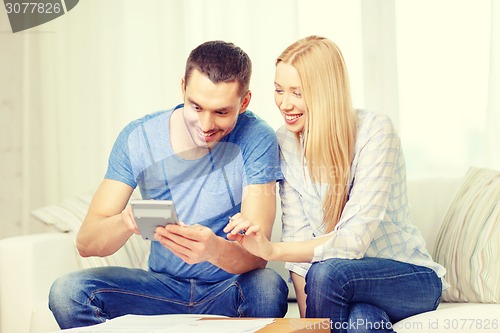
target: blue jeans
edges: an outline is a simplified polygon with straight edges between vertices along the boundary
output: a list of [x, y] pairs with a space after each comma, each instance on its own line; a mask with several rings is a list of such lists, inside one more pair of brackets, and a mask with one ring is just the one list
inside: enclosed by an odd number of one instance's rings
[[56, 280], [52, 286], [49, 297], [49, 306], [61, 329], [99, 324], [109, 319], [128, 314], [146, 315], [169, 314], [213, 314], [234, 317], [283, 317], [287, 311], [288, 288], [285, 282], [277, 273], [270, 269], [258, 269], [215, 283], [189, 279], [180, 279], [168, 275], [143, 270], [118, 267], [98, 267], [68, 274]]
[[306, 276], [306, 317], [325, 318], [331, 318], [331, 332], [394, 332], [391, 324], [416, 314], [436, 309], [441, 299], [442, 287], [441, 280], [434, 271], [428, 268], [387, 259], [375, 258], [364, 258], [359, 260], [331, 259], [315, 263], [311, 267]]

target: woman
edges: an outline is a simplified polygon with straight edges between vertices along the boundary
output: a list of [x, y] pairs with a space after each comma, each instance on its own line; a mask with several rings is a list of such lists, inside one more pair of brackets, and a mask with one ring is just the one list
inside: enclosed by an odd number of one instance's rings
[[440, 300], [445, 269], [433, 261], [425, 248], [425, 243], [419, 232], [409, 221], [410, 212], [406, 192], [405, 163], [399, 140], [390, 120], [386, 116], [353, 109], [346, 67], [340, 51], [335, 44], [326, 38], [311, 36], [296, 42], [285, 49], [276, 62], [275, 87], [275, 101], [286, 123], [277, 131], [284, 180], [279, 184], [282, 203], [283, 237], [280, 243], [270, 243], [259, 228], [240, 214], [233, 217], [225, 229], [230, 239], [239, 241], [247, 250], [267, 260], [286, 261], [295, 288], [301, 316], [331, 318], [332, 329], [340, 331], [382, 331], [393, 332], [391, 324], [410, 316], [435, 309]]

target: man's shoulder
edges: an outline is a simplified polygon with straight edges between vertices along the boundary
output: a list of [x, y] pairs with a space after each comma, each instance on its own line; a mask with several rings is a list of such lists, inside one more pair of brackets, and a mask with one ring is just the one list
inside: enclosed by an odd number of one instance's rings
[[[162, 110], [147, 114], [128, 123], [122, 130], [120, 134], [121, 137], [128, 137], [132, 135], [137, 135], [144, 130], [144, 131], [148, 132], [153, 131], [159, 128], [164, 128], [165, 121], [166, 121], [174, 109], [170, 109], [168, 110]], [[138, 130], [141, 129], [141, 131]]]
[[236, 141], [243, 141], [249, 138], [252, 138], [262, 136], [266, 137], [270, 136], [275, 138], [275, 134], [272, 128], [266, 121], [255, 114], [251, 110], [247, 110], [239, 115], [236, 125], [233, 131], [230, 139]]
[[147, 123], [161, 121], [164, 117], [168, 117], [168, 116], [173, 110], [174, 109], [171, 109], [167, 110], [162, 110], [147, 114], [141, 117], [130, 122], [126, 127], [132, 128], [130, 129], [136, 128]]

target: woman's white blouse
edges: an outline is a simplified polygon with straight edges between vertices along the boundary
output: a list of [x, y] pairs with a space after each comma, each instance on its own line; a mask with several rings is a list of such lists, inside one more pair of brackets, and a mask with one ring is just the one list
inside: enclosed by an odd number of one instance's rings
[[[410, 223], [410, 211], [407, 197], [405, 163], [400, 140], [388, 116], [357, 110], [358, 127], [354, 158], [351, 168], [351, 178], [348, 199], [338, 224], [330, 234], [331, 238], [321, 245], [315, 248], [313, 262], [334, 258], [355, 259], [366, 257], [386, 258], [432, 268], [439, 277], [443, 277], [446, 271], [442, 266], [434, 262], [425, 248], [425, 243], [418, 229]], [[326, 186], [311, 181], [303, 156], [302, 146], [298, 144], [296, 137], [283, 126], [277, 132], [280, 149], [281, 166], [284, 178], [280, 183], [280, 193], [282, 205], [282, 241], [300, 241], [326, 235], [322, 224], [323, 212], [322, 206]], [[310, 267], [310, 263], [286, 263], [286, 268], [304, 277]]]

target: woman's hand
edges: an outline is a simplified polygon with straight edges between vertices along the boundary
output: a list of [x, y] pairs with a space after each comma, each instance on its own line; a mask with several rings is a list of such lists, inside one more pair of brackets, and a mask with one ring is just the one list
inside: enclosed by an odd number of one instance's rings
[[247, 251], [254, 255], [262, 258], [266, 260], [271, 260], [274, 249], [273, 243], [270, 242], [261, 230], [260, 226], [252, 224], [252, 222], [248, 220], [242, 215], [239, 213], [230, 218], [230, 221], [223, 230], [223, 231], [227, 233], [227, 238], [230, 240], [239, 242]]

